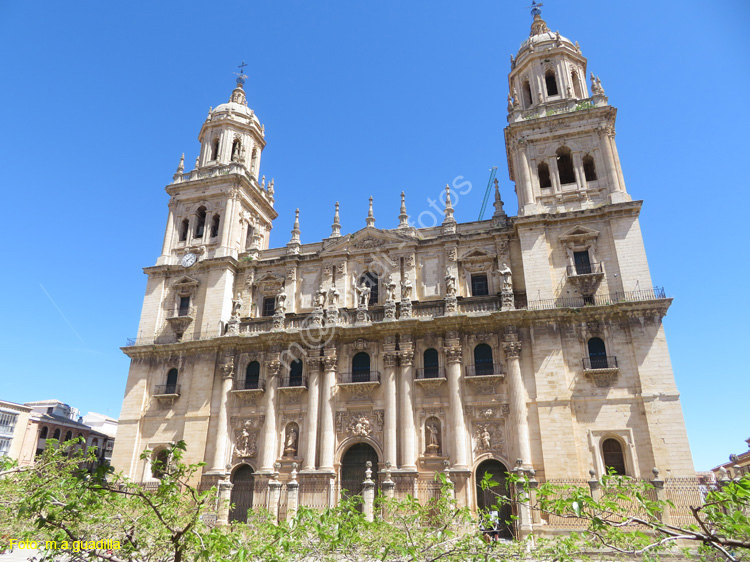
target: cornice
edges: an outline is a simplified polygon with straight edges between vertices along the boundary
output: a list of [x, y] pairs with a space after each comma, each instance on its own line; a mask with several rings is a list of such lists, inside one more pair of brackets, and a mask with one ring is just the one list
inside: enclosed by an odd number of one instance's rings
[[596, 218], [600, 219], [605, 218], [613, 218], [619, 216], [638, 216], [643, 203], [642, 199], [635, 201], [605, 204], [591, 209], [583, 209], [560, 212], [553, 212], [537, 214], [526, 216], [514, 217], [513, 222], [517, 233], [520, 228], [532, 226], [538, 226], [576, 221], [583, 219]]

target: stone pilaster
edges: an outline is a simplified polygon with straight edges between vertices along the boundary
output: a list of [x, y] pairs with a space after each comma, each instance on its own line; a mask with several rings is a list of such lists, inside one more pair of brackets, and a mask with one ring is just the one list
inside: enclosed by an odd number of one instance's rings
[[401, 447], [401, 469], [416, 470], [416, 457], [415, 444], [416, 432], [414, 418], [413, 393], [413, 383], [414, 373], [412, 343], [401, 345], [407, 349], [402, 349], [399, 354], [401, 366], [399, 381], [400, 419]]
[[396, 371], [398, 363], [398, 355], [394, 352], [384, 354], [384, 360], [385, 370], [383, 384], [385, 400], [384, 425], [384, 461], [392, 465], [396, 465], [397, 459], [397, 401], [396, 378]]
[[294, 519], [299, 505], [299, 483], [297, 480], [297, 470], [298, 466], [296, 462], [292, 464], [291, 479], [287, 484], [287, 508], [286, 517], [287, 521]]
[[446, 374], [448, 381], [449, 401], [449, 420], [452, 437], [452, 450], [455, 468], [464, 470], [468, 469], [467, 441], [467, 431], [464, 416], [464, 407], [461, 389], [462, 350], [459, 344], [444, 348], [447, 363]]
[[278, 383], [278, 376], [280, 372], [281, 364], [279, 360], [273, 360], [266, 363], [265, 418], [263, 430], [263, 439], [261, 465], [261, 472], [272, 472], [277, 455], [277, 431], [276, 394]]
[[322, 369], [322, 382], [320, 390], [320, 410], [321, 414], [320, 427], [320, 469], [333, 472], [334, 468], [335, 433], [334, 422], [334, 404], [333, 395], [336, 383], [337, 359], [335, 349], [327, 349], [321, 361]]
[[308, 358], [308, 399], [306, 419], [306, 434], [303, 471], [314, 471], [316, 466], [317, 446], [318, 420], [319, 408], [320, 366], [320, 358]]
[[520, 354], [522, 345], [515, 330], [511, 328], [506, 333], [505, 340], [502, 345], [505, 354], [508, 371], [511, 410], [516, 430], [516, 453], [518, 458], [522, 460], [523, 466], [531, 465], [530, 442], [526, 393], [520, 366]]
[[234, 373], [234, 350], [227, 351], [220, 365], [221, 382], [220, 401], [217, 419], [217, 437], [215, 442], [214, 455], [211, 472], [214, 473], [223, 473], [227, 462], [227, 448], [229, 441], [229, 399], [232, 388], [233, 377]]

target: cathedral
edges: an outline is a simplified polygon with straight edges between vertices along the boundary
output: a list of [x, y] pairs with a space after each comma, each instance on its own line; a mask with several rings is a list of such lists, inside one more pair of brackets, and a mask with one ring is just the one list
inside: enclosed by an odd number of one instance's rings
[[[626, 188], [615, 141], [616, 112], [596, 75], [587, 84], [587, 62], [578, 43], [550, 30], [535, 6], [530, 34], [510, 62], [505, 139], [508, 168], [519, 202], [517, 216], [507, 216], [495, 182], [494, 213], [490, 219], [458, 224], [452, 214], [450, 186], [446, 186], [442, 224], [418, 229], [408, 215], [403, 192], [397, 229], [377, 229], [372, 204], [362, 230], [342, 234], [337, 203], [330, 236], [318, 242], [301, 244], [298, 214], [288, 244], [270, 249], [269, 235], [276, 217], [274, 183], [260, 174], [266, 128], [247, 104], [241, 75], [228, 102], [211, 109], [199, 132], [200, 152], [193, 170], [185, 170], [184, 157], [166, 190], [170, 197], [163, 246], [155, 265], [145, 269], [148, 279], [137, 338], [123, 349], [131, 360], [112, 464], [136, 482], [157, 482], [168, 445], [182, 439], [187, 443], [186, 461], [206, 463], [194, 484], [205, 488], [221, 483], [235, 506], [229, 518], [243, 521], [249, 508], [260, 506], [284, 510], [284, 494], [271, 495], [269, 485], [299, 487], [298, 503], [319, 508], [336, 504], [343, 494], [359, 494], [369, 462], [376, 486], [392, 485], [398, 498], [408, 493], [427, 501], [435, 492], [434, 473], [443, 471], [454, 482], [456, 503], [478, 511], [488, 506], [491, 498], [477, 485], [486, 471], [498, 477], [513, 470], [539, 481], [585, 482], [608, 471], [649, 479], [653, 466], [676, 478], [695, 475], [662, 322], [672, 300], [652, 284], [638, 219], [642, 201], [632, 199]], [[536, 522], [523, 516], [516, 524], [526, 531]], [[144, 449], [154, 451], [150, 459], [139, 458]]]

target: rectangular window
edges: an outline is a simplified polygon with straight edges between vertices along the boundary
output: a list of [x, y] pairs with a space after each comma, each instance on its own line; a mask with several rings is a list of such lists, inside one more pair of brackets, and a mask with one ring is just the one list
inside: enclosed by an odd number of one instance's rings
[[579, 275], [589, 274], [592, 272], [590, 259], [588, 250], [583, 251], [578, 251], [574, 252], [574, 259], [576, 274]]
[[273, 316], [275, 311], [275, 297], [265, 297], [263, 301], [263, 305], [262, 316], [267, 317]]
[[178, 316], [188, 316], [190, 311], [190, 296], [184, 296], [180, 297], [179, 308]]
[[0, 433], [12, 436], [15, 428], [18, 415], [16, 414], [5, 412], [0, 412]]
[[0, 458], [1, 456], [5, 456], [8, 454], [10, 447], [11, 439], [9, 438], [0, 438]]
[[472, 296], [481, 296], [489, 294], [488, 285], [487, 274], [476, 274], [471, 276], [471, 280]]

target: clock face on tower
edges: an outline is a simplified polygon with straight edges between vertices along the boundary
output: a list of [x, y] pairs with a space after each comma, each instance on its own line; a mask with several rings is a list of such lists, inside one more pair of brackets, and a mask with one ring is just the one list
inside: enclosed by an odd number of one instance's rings
[[181, 265], [186, 268], [192, 266], [196, 261], [196, 255], [192, 253], [188, 253], [183, 256], [181, 261]]

